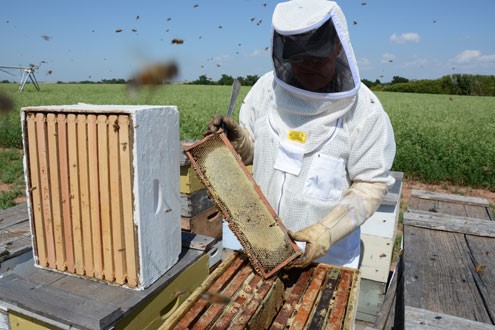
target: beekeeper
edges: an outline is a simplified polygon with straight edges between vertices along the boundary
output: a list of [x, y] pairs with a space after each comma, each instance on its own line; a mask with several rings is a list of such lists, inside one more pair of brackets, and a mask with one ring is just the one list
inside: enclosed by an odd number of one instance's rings
[[[391, 123], [379, 100], [360, 80], [356, 59], [351, 45], [346, 20], [340, 7], [334, 1], [318, 0], [293, 0], [277, 4], [272, 17], [272, 57], [274, 69], [261, 77], [248, 93], [240, 110], [240, 125], [230, 118], [217, 114], [208, 125], [207, 135], [218, 131], [222, 127], [245, 164], [253, 164], [253, 177], [295, 241], [301, 242], [305, 254], [294, 261], [292, 266], [305, 267], [313, 261], [358, 268], [360, 253], [360, 226], [376, 211], [394, 180], [389, 173], [395, 154], [395, 141]], [[223, 241], [232, 239], [230, 231], [226, 230]]]

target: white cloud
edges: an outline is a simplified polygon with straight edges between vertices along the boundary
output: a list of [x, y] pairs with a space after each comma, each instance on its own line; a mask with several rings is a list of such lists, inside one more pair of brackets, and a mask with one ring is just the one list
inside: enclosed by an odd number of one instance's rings
[[462, 64], [475, 63], [483, 62], [484, 63], [491, 63], [491, 62], [495, 63], [495, 54], [487, 55], [482, 54], [479, 50], [465, 50], [457, 55], [453, 60], [454, 63]]
[[398, 43], [401, 44], [413, 42], [418, 43], [420, 42], [420, 38], [419, 34], [410, 32], [408, 33], [404, 33], [400, 35], [395, 34], [395, 33], [390, 36], [389, 40], [394, 43]]
[[381, 63], [386, 63], [393, 62], [395, 59], [395, 55], [390, 53], [386, 53], [382, 55]]

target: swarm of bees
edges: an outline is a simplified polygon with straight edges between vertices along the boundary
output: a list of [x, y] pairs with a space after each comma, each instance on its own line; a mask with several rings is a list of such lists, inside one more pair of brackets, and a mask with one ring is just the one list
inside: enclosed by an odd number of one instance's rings
[[152, 88], [167, 83], [178, 75], [179, 69], [175, 62], [166, 62], [164, 63], [156, 63], [149, 65], [145, 67], [139, 71], [129, 79], [127, 87], [128, 93], [131, 95], [135, 94], [142, 86], [148, 86]]

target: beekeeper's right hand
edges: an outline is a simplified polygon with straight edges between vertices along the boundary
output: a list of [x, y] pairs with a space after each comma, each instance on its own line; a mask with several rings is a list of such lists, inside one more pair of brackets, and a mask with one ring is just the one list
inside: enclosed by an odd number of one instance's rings
[[250, 136], [248, 131], [235, 122], [232, 118], [219, 114], [213, 116], [212, 121], [208, 125], [208, 130], [202, 134], [205, 136], [222, 132], [224, 132], [234, 148], [246, 165], [252, 164], [253, 158], [254, 143]]

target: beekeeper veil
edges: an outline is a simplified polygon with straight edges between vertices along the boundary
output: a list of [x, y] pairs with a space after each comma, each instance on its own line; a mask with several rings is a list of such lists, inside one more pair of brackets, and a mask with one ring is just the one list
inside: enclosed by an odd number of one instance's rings
[[278, 4], [275, 9], [272, 20], [272, 55], [276, 82], [289, 92], [313, 98], [334, 100], [355, 95], [360, 85], [360, 80], [357, 65], [349, 38], [346, 20], [339, 6], [334, 1], [318, 0], [294, 0]]

